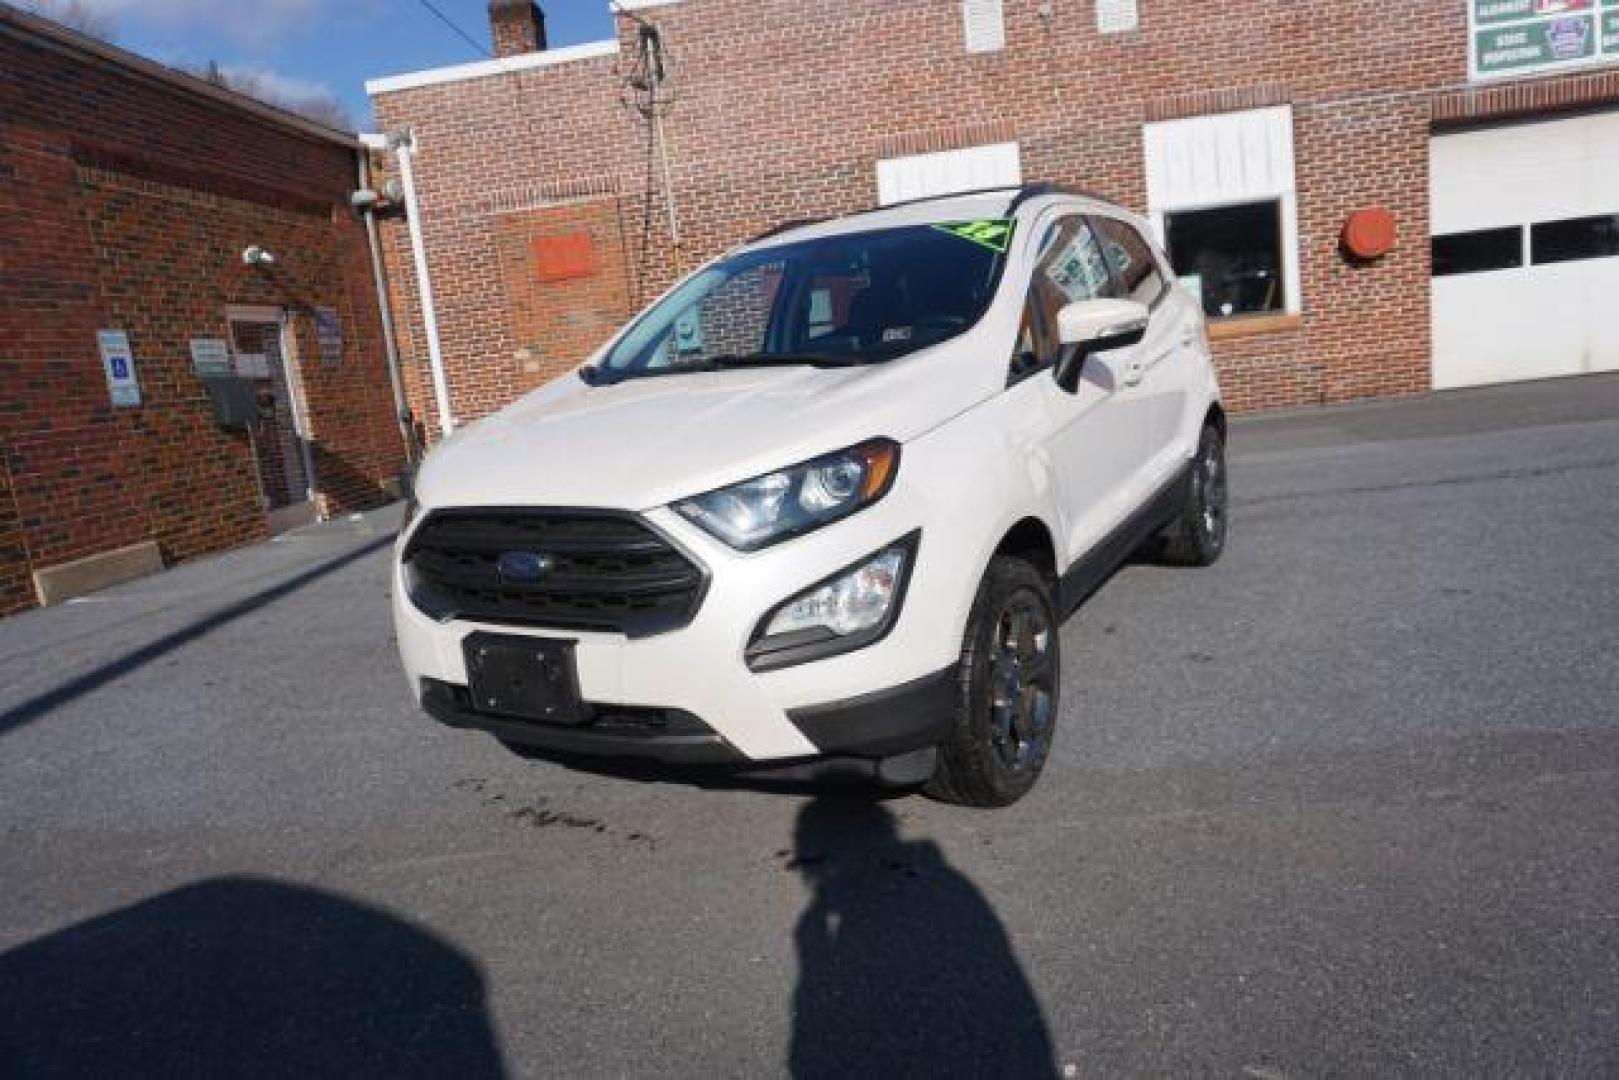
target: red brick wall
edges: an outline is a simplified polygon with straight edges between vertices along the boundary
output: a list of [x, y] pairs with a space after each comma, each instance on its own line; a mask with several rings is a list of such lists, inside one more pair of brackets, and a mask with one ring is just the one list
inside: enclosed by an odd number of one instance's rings
[[[621, 101], [635, 27], [620, 17], [620, 57], [577, 61], [508, 75], [379, 94], [375, 103], [382, 128], [411, 125], [419, 138], [422, 206], [446, 357], [459, 414], [471, 418], [501, 407], [515, 389], [492, 377], [533, 334], [516, 331], [509, 298], [490, 291], [500, 236], [548, 214], [581, 184], [617, 194], [636, 280], [626, 282], [637, 304], [673, 276], [775, 222], [859, 210], [875, 203], [875, 163], [879, 157], [1017, 138], [1027, 179], [1075, 184], [1145, 210], [1142, 125], [1150, 120], [1268, 104], [1294, 108], [1304, 316], [1262, 334], [1217, 340], [1216, 354], [1234, 408], [1300, 405], [1424, 389], [1429, 385], [1427, 153], [1433, 99], [1466, 84], [1466, 9], [1461, 0], [1395, 0], [1377, 5], [1330, 0], [1143, 0], [1138, 32], [1099, 36], [1092, 0], [1006, 4], [1007, 48], [992, 54], [965, 53], [959, 0], [686, 0], [641, 12], [663, 33], [677, 99], [666, 127], [686, 242], [679, 253], [667, 242], [657, 173], [644, 123]], [[1339, 251], [1339, 231], [1352, 209], [1388, 206], [1398, 217], [1401, 241], [1395, 253], [1371, 265], [1351, 265]], [[419, 327], [402, 227], [389, 240], [403, 323]], [[586, 346], [574, 336], [544, 352], [544, 374], [554, 375], [581, 358]], [[409, 351], [418, 365], [426, 353], [415, 333]]]
[[[151, 538], [170, 562], [261, 538], [266, 526], [247, 437], [218, 428], [202, 384], [191, 372], [189, 338], [226, 337], [225, 304], [283, 305], [294, 311], [323, 494], [331, 510], [378, 503], [380, 481], [397, 474], [401, 461], [362, 229], [345, 204], [355, 182], [353, 151], [97, 63], [0, 34], [0, 449], [8, 481], [0, 499], [0, 613], [32, 603], [29, 571]], [[94, 334], [101, 328], [126, 330], [132, 346], [144, 404], [115, 410], [110, 403]], [[346, 347], [340, 364], [322, 364], [307, 310], [316, 303], [339, 310]], [[249, 270], [239, 256], [250, 242], [264, 245], [279, 258], [273, 271]]]

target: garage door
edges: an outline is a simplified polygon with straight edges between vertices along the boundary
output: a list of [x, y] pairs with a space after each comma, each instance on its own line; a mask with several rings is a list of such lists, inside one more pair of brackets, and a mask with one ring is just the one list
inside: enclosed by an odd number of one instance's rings
[[1619, 111], [1595, 115], [1502, 126], [1438, 136], [1432, 140], [1430, 173], [1434, 269], [1432, 285], [1434, 385], [1441, 388], [1619, 369]]

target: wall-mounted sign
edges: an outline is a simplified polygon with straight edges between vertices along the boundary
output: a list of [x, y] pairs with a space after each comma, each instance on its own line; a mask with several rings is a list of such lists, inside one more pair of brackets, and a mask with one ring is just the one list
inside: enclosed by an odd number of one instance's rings
[[327, 307], [314, 307], [313, 314], [320, 354], [323, 362], [334, 363], [341, 361], [342, 351], [342, 332], [339, 314], [335, 309]]
[[696, 306], [692, 306], [677, 317], [674, 327], [674, 338], [677, 354], [684, 355], [701, 352], [704, 345], [700, 314]]
[[113, 405], [117, 407], [137, 406], [141, 404], [141, 394], [136, 374], [134, 360], [127, 333], [120, 330], [102, 330], [97, 333], [98, 344]]
[[227, 342], [222, 339], [191, 339], [189, 343], [190, 354], [194, 373], [201, 378], [227, 377], [232, 374], [232, 365]]
[[1608, 63], [1619, 63], [1619, 0], [1469, 0], [1470, 30], [1470, 75], [1475, 79], [1517, 76], [1581, 68]]
[[264, 353], [251, 353], [243, 352], [237, 354], [235, 360], [236, 374], [241, 377], [255, 379], [265, 379], [270, 377], [270, 368], [268, 355]]
[[598, 270], [597, 251], [592, 237], [587, 231], [567, 234], [537, 237], [531, 243], [535, 279], [543, 284], [593, 276]]

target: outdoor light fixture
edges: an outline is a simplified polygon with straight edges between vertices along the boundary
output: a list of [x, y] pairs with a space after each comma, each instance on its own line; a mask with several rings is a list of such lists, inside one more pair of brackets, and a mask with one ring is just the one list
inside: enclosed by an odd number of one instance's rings
[[251, 266], [269, 267], [276, 263], [276, 258], [271, 252], [259, 245], [251, 245], [242, 252], [242, 259], [244, 264]]

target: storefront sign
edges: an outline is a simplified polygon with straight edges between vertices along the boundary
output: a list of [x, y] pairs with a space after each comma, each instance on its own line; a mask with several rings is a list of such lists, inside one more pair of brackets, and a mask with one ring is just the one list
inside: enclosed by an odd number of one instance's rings
[[1619, 63], [1619, 0], [1470, 0], [1471, 41], [1470, 66], [1473, 79], [1483, 79], [1576, 69], [1606, 63]]
[[321, 357], [324, 362], [335, 363], [341, 361], [342, 349], [342, 332], [339, 314], [335, 309], [327, 307], [315, 307], [313, 311], [318, 343]]
[[227, 342], [222, 339], [191, 339], [189, 345], [193, 371], [197, 376], [206, 378], [231, 376], [233, 370]]
[[102, 330], [97, 333], [98, 344], [112, 403], [116, 407], [128, 407], [141, 405], [141, 395], [136, 374], [133, 355], [126, 331]]

